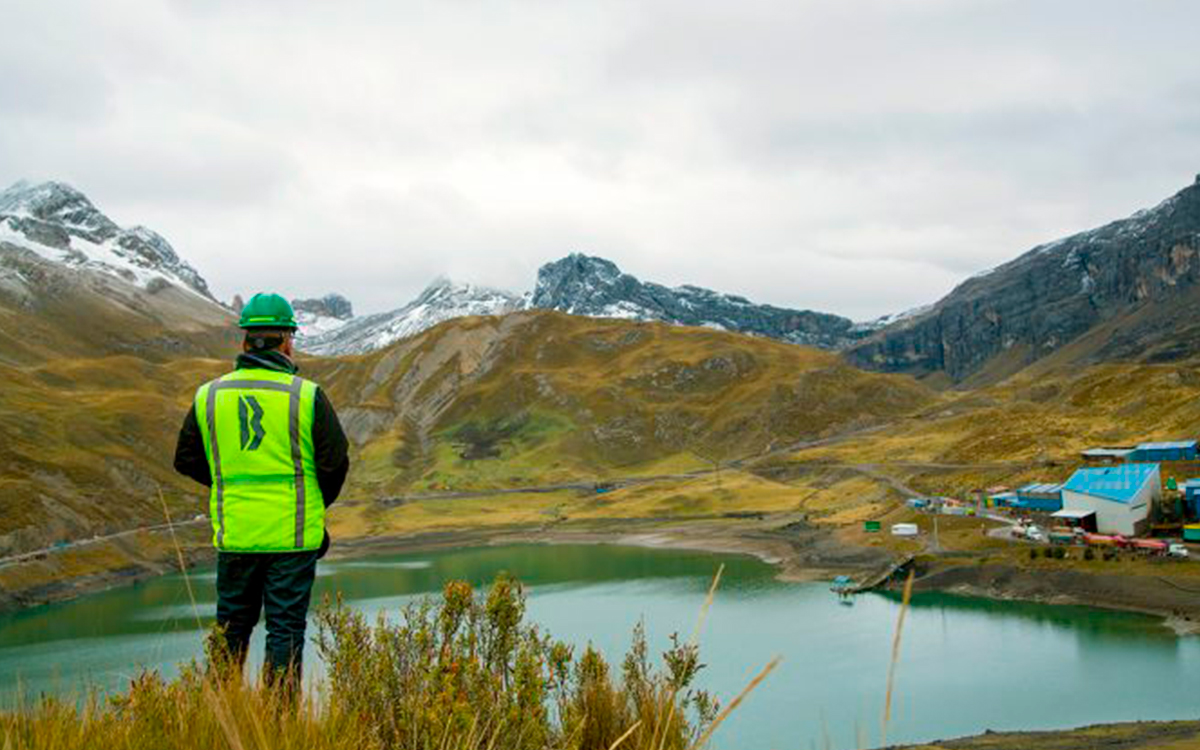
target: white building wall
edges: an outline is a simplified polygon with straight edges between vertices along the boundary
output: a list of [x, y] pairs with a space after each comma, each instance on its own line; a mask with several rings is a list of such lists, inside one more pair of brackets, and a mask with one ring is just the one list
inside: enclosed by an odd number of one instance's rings
[[1161, 499], [1161, 481], [1157, 470], [1141, 489], [1135, 499], [1129, 505], [1096, 496], [1063, 489], [1063, 508], [1091, 510], [1096, 513], [1097, 526], [1099, 533], [1118, 534], [1133, 536], [1143, 530], [1139, 527], [1149, 515], [1151, 504]]

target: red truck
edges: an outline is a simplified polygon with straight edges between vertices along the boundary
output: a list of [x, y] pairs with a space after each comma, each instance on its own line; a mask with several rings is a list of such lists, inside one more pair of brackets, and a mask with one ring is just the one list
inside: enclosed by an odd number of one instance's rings
[[1125, 548], [1129, 546], [1129, 540], [1121, 535], [1105, 535], [1090, 533], [1086, 533], [1083, 538], [1086, 544], [1090, 546], [1104, 546], [1120, 548]]
[[1168, 550], [1168, 545], [1165, 541], [1150, 539], [1133, 539], [1132, 544], [1134, 549], [1156, 555], [1161, 554], [1166, 554]]

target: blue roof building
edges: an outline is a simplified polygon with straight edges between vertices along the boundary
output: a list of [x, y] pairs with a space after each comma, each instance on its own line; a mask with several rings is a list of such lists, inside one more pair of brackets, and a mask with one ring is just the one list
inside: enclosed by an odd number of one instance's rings
[[1162, 491], [1159, 465], [1154, 463], [1127, 463], [1114, 466], [1079, 469], [1063, 486], [1063, 508], [1089, 510], [1096, 512], [1098, 531], [1136, 536], [1144, 527], [1151, 505], [1160, 499]]
[[1142, 443], [1130, 454], [1128, 460], [1134, 462], [1197, 461], [1197, 451], [1198, 443], [1194, 440], [1187, 441], [1156, 442]]
[[1016, 507], [1024, 508], [1035, 511], [1054, 512], [1062, 509], [1062, 484], [1033, 483], [1023, 486], [1016, 491]]

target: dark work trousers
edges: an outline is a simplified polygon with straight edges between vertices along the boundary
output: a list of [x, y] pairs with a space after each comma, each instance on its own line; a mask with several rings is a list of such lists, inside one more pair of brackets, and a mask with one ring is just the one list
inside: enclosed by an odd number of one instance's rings
[[236, 664], [244, 664], [251, 634], [259, 618], [260, 611], [265, 611], [266, 623], [265, 673], [269, 679], [287, 673], [293, 686], [299, 686], [307, 616], [318, 556], [317, 551], [286, 553], [219, 553], [217, 567], [217, 622], [224, 630], [228, 649]]

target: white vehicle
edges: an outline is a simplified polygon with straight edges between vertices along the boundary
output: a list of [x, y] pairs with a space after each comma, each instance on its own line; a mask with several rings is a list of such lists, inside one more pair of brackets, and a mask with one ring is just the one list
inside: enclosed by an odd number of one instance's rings
[[1026, 539], [1036, 542], [1045, 542], [1047, 538], [1043, 530], [1039, 527], [1035, 525], [1030, 525], [1025, 530], [1025, 535]]
[[1168, 548], [1167, 554], [1172, 557], [1181, 558], [1189, 558], [1189, 552], [1187, 548], [1184, 544], [1176, 543], [1171, 543]]

